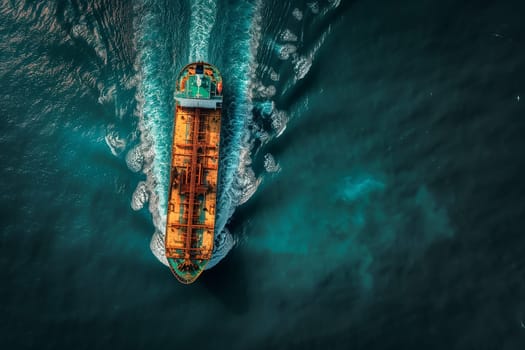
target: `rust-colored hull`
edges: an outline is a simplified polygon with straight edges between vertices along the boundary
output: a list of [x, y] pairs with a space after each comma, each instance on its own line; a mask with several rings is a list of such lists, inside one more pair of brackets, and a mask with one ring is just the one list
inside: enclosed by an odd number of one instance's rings
[[[213, 249], [217, 194], [222, 99], [214, 104], [215, 108], [210, 108], [209, 101], [218, 101], [217, 89], [203, 92], [204, 79], [209, 79], [208, 83], [212, 86], [213, 81], [217, 84], [216, 78], [202, 74], [202, 78], [192, 79], [195, 75], [195, 70], [191, 70], [192, 66], [188, 65], [183, 70], [177, 84], [176, 106], [173, 137], [165, 245], [165, 252], [171, 270], [179, 281], [186, 284], [194, 282], [204, 269], [212, 254]], [[199, 86], [192, 90], [188, 84], [198, 80]], [[209, 98], [196, 98], [192, 95], [205, 95]], [[186, 84], [181, 91], [180, 81]], [[183, 75], [185, 69], [187, 74]], [[195, 64], [207, 65], [202, 63]]]

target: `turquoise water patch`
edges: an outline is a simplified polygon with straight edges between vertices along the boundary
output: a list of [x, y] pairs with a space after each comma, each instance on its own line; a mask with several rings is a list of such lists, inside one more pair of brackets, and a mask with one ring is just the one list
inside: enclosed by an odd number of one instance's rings
[[368, 194], [373, 192], [382, 190], [385, 188], [385, 184], [378, 180], [373, 177], [365, 177], [361, 176], [359, 177], [347, 176], [341, 181], [340, 188], [340, 198], [347, 202], [351, 202], [357, 200], [363, 200]]

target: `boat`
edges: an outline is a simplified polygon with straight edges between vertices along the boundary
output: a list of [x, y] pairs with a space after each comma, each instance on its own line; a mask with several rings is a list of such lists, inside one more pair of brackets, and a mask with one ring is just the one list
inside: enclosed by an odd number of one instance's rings
[[203, 62], [195, 62], [187, 65], [181, 70], [176, 80], [174, 124], [172, 147], [165, 241], [165, 253], [170, 269], [178, 281], [185, 284], [193, 283], [201, 274], [212, 256], [217, 205], [217, 197], [222, 100], [222, 77], [216, 66]]

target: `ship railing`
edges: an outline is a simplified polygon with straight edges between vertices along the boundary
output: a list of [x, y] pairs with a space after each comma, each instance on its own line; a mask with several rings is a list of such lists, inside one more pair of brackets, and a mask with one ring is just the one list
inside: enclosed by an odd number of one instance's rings
[[182, 107], [191, 108], [196, 108], [213, 109], [222, 108], [222, 97], [211, 98], [207, 99], [202, 99], [186, 97], [182, 97], [176, 96], [175, 99], [178, 105]]
[[213, 230], [214, 228], [214, 226], [200, 223], [185, 223], [187, 224], [179, 223], [172, 223], [174, 224], [169, 224], [169, 227], [177, 229], [178, 228], [186, 228], [189, 226], [190, 226], [195, 229], [206, 229]]

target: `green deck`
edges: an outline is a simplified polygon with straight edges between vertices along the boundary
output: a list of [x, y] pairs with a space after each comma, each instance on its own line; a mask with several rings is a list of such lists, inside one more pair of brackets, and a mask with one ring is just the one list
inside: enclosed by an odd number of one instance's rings
[[200, 87], [198, 84], [199, 79], [197, 75], [189, 77], [187, 89], [188, 89], [188, 97], [193, 98], [209, 99], [211, 94], [211, 87], [212, 83], [210, 79], [207, 77], [200, 78]]
[[222, 77], [216, 68], [209, 65], [205, 65], [206, 69], [211, 70], [211, 75], [195, 73], [189, 71], [190, 67], [189, 66], [185, 67], [178, 77], [176, 93], [176, 97], [200, 99], [210, 99], [223, 98], [217, 90], [217, 84], [222, 82]]

